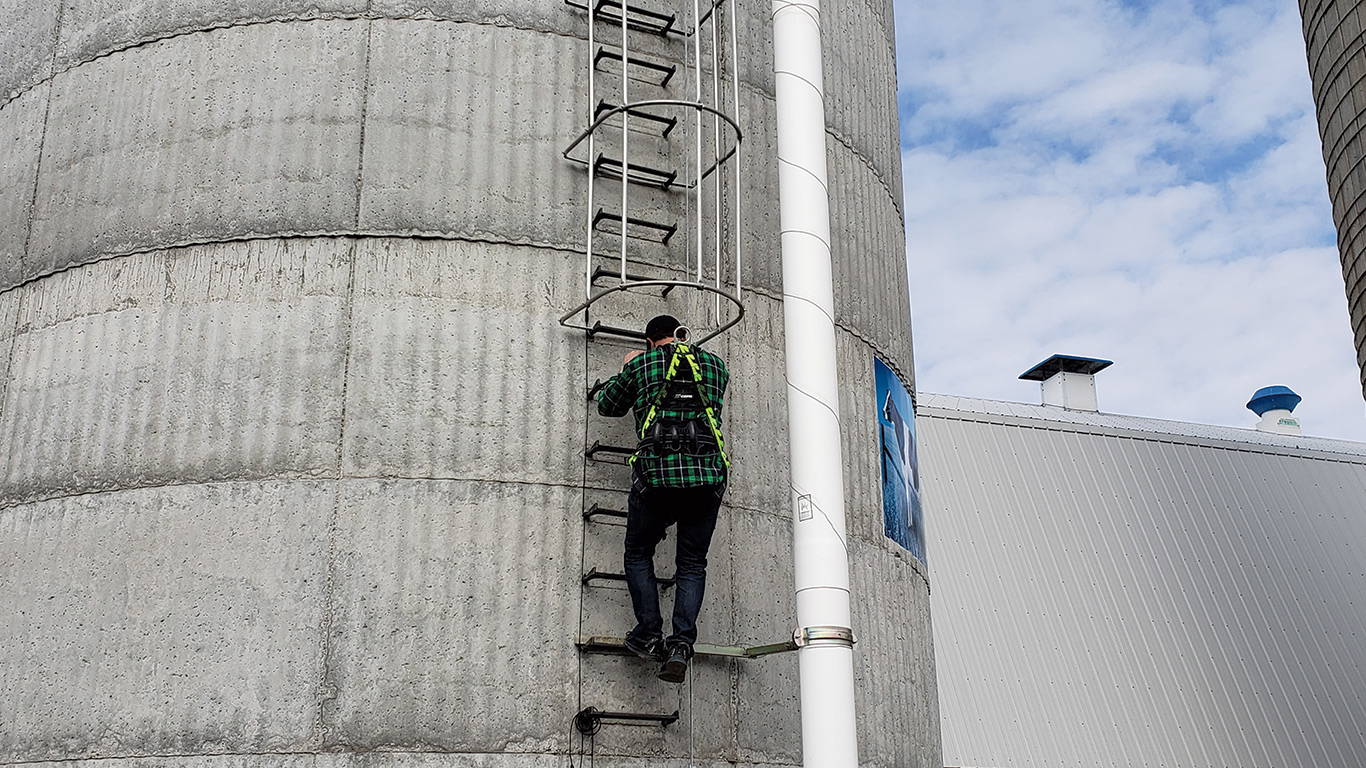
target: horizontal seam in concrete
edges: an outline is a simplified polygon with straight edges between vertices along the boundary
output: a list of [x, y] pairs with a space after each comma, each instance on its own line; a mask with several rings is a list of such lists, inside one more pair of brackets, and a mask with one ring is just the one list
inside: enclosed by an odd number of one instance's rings
[[275, 240], [298, 240], [343, 238], [366, 239], [423, 240], [477, 243], [525, 247], [556, 251], [577, 255], [582, 253], [582, 249], [565, 245], [525, 240], [516, 240], [441, 233], [386, 232], [376, 230], [358, 231], [282, 232], [273, 234], [247, 235], [226, 238], [178, 241], [130, 251], [108, 254], [30, 277], [13, 286], [0, 290], [0, 297], [56, 275], [106, 262], [165, 251], [195, 247]]
[[116, 54], [170, 40], [197, 34], [221, 30], [278, 24], [348, 21], [381, 21], [466, 24], [550, 35], [587, 42], [587, 37], [559, 30], [519, 25], [507, 21], [447, 18], [432, 16], [387, 16], [368, 11], [360, 13], [319, 13], [315, 15], [289, 15], [238, 20], [182, 29], [158, 36], [135, 39], [69, 64], [58, 71], [55, 65], [49, 76], [15, 91], [16, 96], [0, 101], [0, 114], [12, 102], [55, 78], [88, 64]]
[[877, 168], [866, 155], [865, 155], [841, 134], [827, 127], [827, 133], [856, 157], [877, 179], [898, 212], [898, 217], [901, 222], [904, 236], [904, 213], [902, 209], [903, 200], [893, 193], [885, 176]]
[[[1331, 148], [1325, 144], [1324, 149], [1325, 158], [1330, 157], [1336, 158], [1359, 132], [1359, 125], [1361, 121], [1362, 114], [1359, 110], [1356, 115], [1343, 118], [1344, 127], [1338, 136], [1334, 137], [1334, 142]], [[1316, 115], [1322, 132], [1328, 130], [1330, 123], [1342, 112], [1342, 108], [1346, 105], [1348, 99], [1344, 98], [1332, 103], [1327, 115], [1320, 114]], [[1350, 95], [1366, 78], [1365, 74], [1347, 87]], [[1355, 50], [1354, 55], [1360, 55], [1366, 47], [1366, 41]], [[1326, 99], [1319, 104], [1328, 105]]]
[[54, 65], [50, 75], [15, 92], [15, 96], [0, 103], [0, 111], [29, 92], [53, 80], [57, 77], [96, 61], [124, 52], [187, 36], [222, 30], [277, 24], [306, 23], [346, 21], [410, 21], [467, 24], [550, 34], [567, 37], [577, 37], [556, 31], [474, 20], [442, 19], [434, 17], [402, 17], [376, 16], [370, 12], [354, 13], [331, 12], [313, 15], [279, 16], [238, 20], [182, 29], [153, 37], [138, 38], [72, 63], [60, 70]]
[[[1316, 97], [1320, 96], [1319, 87], [1328, 88], [1331, 84], [1334, 75], [1346, 66], [1346, 57], [1339, 53], [1333, 55], [1329, 44], [1334, 34], [1342, 29], [1340, 24], [1327, 31], [1327, 37], [1318, 38], [1316, 29], [1314, 38], [1306, 37], [1306, 45], [1307, 61], [1311, 76], [1311, 89]], [[1347, 40], [1343, 40], [1343, 49], [1346, 50], [1349, 44]], [[1315, 74], [1321, 71], [1324, 76], [1319, 79]], [[1316, 105], [1321, 99], [1315, 98]], [[1310, 53], [1316, 54], [1311, 58]]]
[[[884, 190], [892, 201], [904, 228], [904, 213], [902, 209], [903, 201], [899, 196], [893, 193], [885, 177], [868, 156], [854, 146], [852, 142], [842, 134], [836, 131], [827, 124], [826, 129], [827, 134], [856, 157], [879, 181]], [[741, 87], [751, 93], [772, 101], [776, 100], [776, 95], [768, 90], [748, 81], [741, 81]]]
[[348, 481], [417, 481], [443, 483], [480, 483], [582, 490], [579, 483], [497, 479], [474, 477], [438, 477], [403, 475], [372, 475], [348, 474], [343, 476], [327, 475], [295, 475], [265, 476], [253, 478], [153, 483], [112, 487], [37, 497], [0, 505], [0, 512], [32, 504], [71, 499], [87, 496], [181, 487], [277, 484], [324, 483], [340, 483]]
[[[885, 357], [888, 353], [880, 348], [876, 342], [859, 330], [845, 322], [836, 320], [834, 325], [859, 340], [879, 354], [884, 360], [903, 380], [908, 379], [905, 373], [898, 363]], [[779, 302], [783, 301], [782, 296], [766, 289], [747, 286], [742, 291], [751, 292]]]
[[67, 73], [93, 62], [127, 51], [186, 36], [225, 29], [287, 23], [305, 23], [323, 21], [352, 21], [364, 19], [366, 14], [346, 13], [321, 13], [311, 16], [280, 16], [265, 18], [247, 19], [206, 25], [198, 27], [182, 29], [154, 37], [146, 37], [132, 40], [72, 63], [58, 71], [55, 62], [56, 45], [54, 45], [54, 66], [49, 76], [28, 86], [19, 92], [15, 97], [0, 104], [0, 113], [11, 102], [20, 98], [26, 93]]
[[[32, 765], [45, 764], [175, 758], [218, 758], [265, 757], [367, 757], [394, 755], [484, 755], [503, 757], [560, 757], [573, 756], [574, 752], [572, 747], [567, 746], [565, 750], [558, 749], [536, 752], [530, 751], [524, 752], [424, 749], [373, 749], [298, 751], [212, 752], [195, 753], [191, 752], [156, 752], [64, 758], [52, 758], [7, 762], [3, 765]], [[772, 766], [776, 768], [797, 768], [800, 764], [790, 763], [743, 761], [758, 766]], [[650, 757], [637, 757], [641, 763], [649, 763]]]
[[[864, 343], [880, 356], [885, 364], [904, 380], [908, 379], [906, 373], [897, 362], [884, 356], [889, 353], [877, 346], [877, 342], [858, 329], [849, 324], [836, 319], [835, 327]], [[745, 290], [779, 302], [783, 301], [783, 297], [763, 288], [757, 288], [746, 286]], [[911, 404], [915, 403], [915, 396], [911, 394]]]

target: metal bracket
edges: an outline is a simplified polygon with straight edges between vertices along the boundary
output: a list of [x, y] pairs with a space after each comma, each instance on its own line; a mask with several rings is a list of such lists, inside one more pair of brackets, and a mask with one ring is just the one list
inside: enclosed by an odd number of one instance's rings
[[852, 648], [856, 641], [853, 631], [849, 628], [837, 626], [817, 626], [813, 627], [799, 628], [794, 631], [793, 642], [799, 648], [809, 646], [834, 645]]
[[[744, 659], [754, 659], [773, 654], [798, 650], [796, 645], [791, 639], [783, 642], [748, 647], [717, 645], [701, 643], [694, 644], [694, 651], [697, 657], [710, 657]], [[635, 655], [625, 647], [621, 636], [578, 635], [575, 643], [580, 650], [586, 653], [625, 655]]]

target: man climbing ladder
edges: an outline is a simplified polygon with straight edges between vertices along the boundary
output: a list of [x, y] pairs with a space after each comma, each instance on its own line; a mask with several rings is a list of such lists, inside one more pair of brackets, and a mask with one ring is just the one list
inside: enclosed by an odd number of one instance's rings
[[[704, 595], [707, 557], [725, 487], [729, 462], [720, 428], [721, 408], [729, 373], [720, 357], [686, 343], [686, 331], [675, 317], [661, 314], [646, 325], [647, 349], [626, 354], [621, 372], [609, 380], [598, 393], [598, 410], [604, 416], [622, 416], [633, 410], [639, 445], [631, 460], [632, 476], [624, 549], [624, 570], [637, 624], [625, 638], [625, 646], [642, 658], [659, 662], [659, 678], [676, 684], [684, 680], [697, 636], [696, 621]], [[668, 526], [677, 522], [675, 597], [671, 635], [665, 640], [652, 557]]]

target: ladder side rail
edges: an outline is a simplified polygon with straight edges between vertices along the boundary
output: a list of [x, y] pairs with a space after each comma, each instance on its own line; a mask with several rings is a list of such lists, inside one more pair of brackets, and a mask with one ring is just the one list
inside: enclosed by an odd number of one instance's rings
[[[597, 4], [589, 3], [585, 6], [588, 16], [587, 46], [588, 64], [588, 115], [590, 125], [594, 120], [597, 101], [596, 90], [596, 67], [594, 58], [596, 17]], [[594, 232], [593, 213], [595, 209], [594, 198], [596, 180], [591, 172], [587, 174], [587, 211], [585, 262], [585, 295], [590, 296], [593, 290], [591, 274]], [[595, 155], [595, 138], [589, 135], [588, 153], [590, 158]], [[589, 318], [585, 306], [585, 324]]]

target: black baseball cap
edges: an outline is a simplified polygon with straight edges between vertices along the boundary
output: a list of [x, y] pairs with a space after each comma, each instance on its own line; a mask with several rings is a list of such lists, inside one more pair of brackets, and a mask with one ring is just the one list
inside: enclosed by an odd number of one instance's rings
[[645, 327], [645, 336], [652, 341], [657, 341], [674, 335], [676, 330], [682, 325], [678, 319], [670, 315], [659, 315], [650, 320]]

